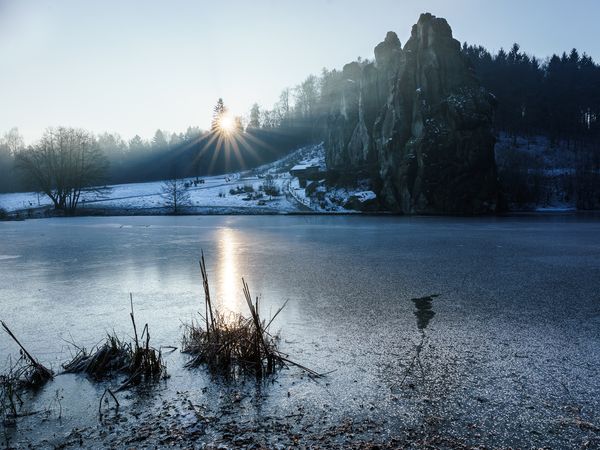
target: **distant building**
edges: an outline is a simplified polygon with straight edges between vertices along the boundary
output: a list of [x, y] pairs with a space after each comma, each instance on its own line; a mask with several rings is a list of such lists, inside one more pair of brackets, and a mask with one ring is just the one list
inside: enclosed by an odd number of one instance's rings
[[293, 167], [290, 171], [291, 175], [298, 178], [301, 187], [306, 187], [307, 180], [314, 179], [319, 177], [319, 172], [320, 166], [317, 164], [300, 164]]

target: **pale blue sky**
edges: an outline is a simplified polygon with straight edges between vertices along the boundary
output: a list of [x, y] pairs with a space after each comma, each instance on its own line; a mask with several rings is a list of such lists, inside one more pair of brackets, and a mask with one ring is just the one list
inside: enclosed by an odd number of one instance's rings
[[322, 67], [337, 68], [359, 56], [372, 57], [374, 46], [382, 40], [388, 30], [396, 31], [404, 45], [420, 13], [426, 11], [447, 18], [458, 40], [481, 44], [493, 50], [519, 42], [524, 50], [542, 57], [576, 47], [600, 60], [600, 42], [597, 31], [600, 20], [600, 0], [506, 0], [500, 1], [454, 0], [277, 0], [234, 1], [18, 0], [0, 0], [0, 133], [17, 125], [28, 141], [38, 138], [46, 126], [68, 125], [87, 128], [95, 132], [115, 131], [128, 139], [136, 133], [149, 138], [157, 128], [182, 132], [188, 125], [209, 126], [212, 107], [218, 97], [223, 97], [234, 113], [245, 114], [254, 101], [270, 107], [284, 87], [295, 85], [310, 73], [319, 73]]

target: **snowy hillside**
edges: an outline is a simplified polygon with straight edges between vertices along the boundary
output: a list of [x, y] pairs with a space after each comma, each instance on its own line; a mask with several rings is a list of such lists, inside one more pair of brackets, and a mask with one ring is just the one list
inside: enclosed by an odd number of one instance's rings
[[[187, 189], [190, 199], [190, 205], [184, 208], [185, 213], [196, 214], [227, 213], [238, 214], [316, 212], [348, 212], [343, 206], [354, 193], [342, 189], [324, 193], [325, 188], [320, 187], [313, 194], [322, 193], [317, 197], [307, 196], [305, 188], [301, 187], [298, 179], [289, 173], [294, 166], [311, 166], [318, 169], [319, 173], [325, 171], [325, 161], [323, 145], [317, 145], [302, 148], [273, 163], [243, 172], [202, 178], [199, 183], [193, 178], [182, 180], [189, 185]], [[78, 210], [86, 212], [125, 214], [132, 213], [163, 214], [167, 211], [163, 190], [163, 181], [138, 183], [108, 186], [107, 192], [100, 196], [96, 193], [83, 194]], [[31, 192], [28, 193], [0, 194], [0, 207], [9, 213], [20, 211], [26, 214], [30, 211], [51, 206], [51, 200], [44, 195]], [[357, 198], [370, 198], [370, 193], [358, 192]], [[271, 189], [264, 190], [266, 181]]]

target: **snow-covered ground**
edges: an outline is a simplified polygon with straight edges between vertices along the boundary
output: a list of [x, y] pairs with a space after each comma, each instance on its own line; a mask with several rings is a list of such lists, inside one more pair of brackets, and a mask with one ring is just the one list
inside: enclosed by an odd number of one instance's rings
[[[183, 210], [187, 213], [198, 214], [226, 213], [245, 214], [310, 212], [325, 213], [343, 213], [378, 209], [378, 201], [369, 180], [360, 181], [354, 188], [326, 185], [325, 147], [321, 144], [301, 148], [272, 163], [243, 172], [202, 178], [204, 183], [193, 185], [194, 178], [186, 179], [191, 204]], [[540, 136], [526, 139], [521, 137], [514, 138], [502, 133], [496, 146], [496, 158], [500, 173], [506, 172], [510, 175], [519, 175], [518, 183], [507, 195], [508, 201], [523, 189], [527, 189], [525, 204], [509, 203], [512, 210], [536, 210], [542, 212], [560, 212], [576, 210], [576, 196], [572, 185], [575, 172], [576, 159], [573, 152], [560, 146], [554, 147], [546, 137]], [[163, 214], [169, 212], [163, 193], [163, 181], [113, 185], [101, 196], [96, 193], [83, 194], [79, 210], [100, 214], [105, 212], [119, 214]], [[0, 194], [0, 209], [11, 213], [20, 212], [51, 206], [51, 200], [44, 195], [33, 192]], [[309, 169], [316, 165], [320, 173], [309, 177], [305, 184], [291, 174], [290, 170]], [[267, 195], [264, 191], [264, 186], [267, 181], [279, 195]]]
[[51, 205], [52, 203], [49, 198], [44, 195], [31, 192], [26, 192], [22, 193], [18, 193], [0, 194], [0, 208], [1, 208], [8, 212], [33, 208], [38, 208], [36, 207]]
[[[187, 189], [191, 204], [186, 208], [191, 213], [286, 213], [304, 211], [327, 212], [348, 212], [343, 207], [352, 193], [334, 191], [338, 198], [333, 202], [328, 199], [324, 202], [306, 196], [305, 189], [300, 187], [298, 178], [293, 177], [289, 171], [294, 165], [316, 165], [325, 172], [325, 157], [323, 145], [317, 145], [302, 148], [275, 162], [245, 172], [201, 178], [205, 183], [194, 185], [194, 178], [185, 179], [191, 186]], [[94, 193], [83, 193], [79, 208], [123, 211], [143, 211], [160, 213], [166, 209], [162, 181], [153, 182], [124, 184], [108, 186], [107, 191], [101, 195]], [[51, 205], [50, 199], [44, 195], [33, 192], [22, 193], [0, 194], [0, 207], [9, 212], [28, 210]], [[268, 178], [280, 195], [268, 195], [263, 191], [263, 187]]]
[[[271, 197], [263, 194], [259, 199], [257, 194], [265, 181], [264, 176], [268, 173], [272, 175], [274, 185], [283, 193], [292, 177], [286, 170], [285, 159], [301, 159], [308, 149], [300, 149], [284, 159], [251, 171], [201, 178], [205, 182], [194, 186], [194, 178], [182, 180], [184, 182], [189, 182], [190, 186], [187, 190], [189, 194], [191, 210], [195, 212], [228, 211], [260, 209], [261, 211], [286, 212], [298, 211], [298, 206], [294, 200], [285, 195]], [[79, 208], [85, 208], [124, 210], [160, 210], [165, 208], [165, 199], [163, 195], [163, 181], [112, 185], [101, 195], [94, 193], [83, 193]], [[33, 192], [4, 194], [0, 194], [0, 207], [9, 212], [46, 206], [52, 203], [47, 196]], [[234, 194], [231, 191], [250, 190], [250, 185], [255, 193], [252, 200], [246, 192]]]

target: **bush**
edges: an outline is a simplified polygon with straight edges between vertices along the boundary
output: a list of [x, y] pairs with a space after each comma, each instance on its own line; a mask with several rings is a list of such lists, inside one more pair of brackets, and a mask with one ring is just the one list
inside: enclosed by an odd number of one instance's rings
[[265, 194], [271, 196], [277, 196], [281, 195], [281, 192], [278, 186], [275, 184], [273, 176], [269, 174], [269, 175], [266, 176], [265, 181], [262, 186], [262, 189]]
[[230, 192], [229, 190], [230, 195], [237, 195], [245, 193], [245, 191], [243, 187], [239, 186], [238, 187], [230, 189]]
[[263, 190], [265, 193], [265, 194], [274, 197], [272, 196], [277, 196], [281, 195], [281, 192], [279, 188], [275, 185], [271, 186], [264, 186]]

